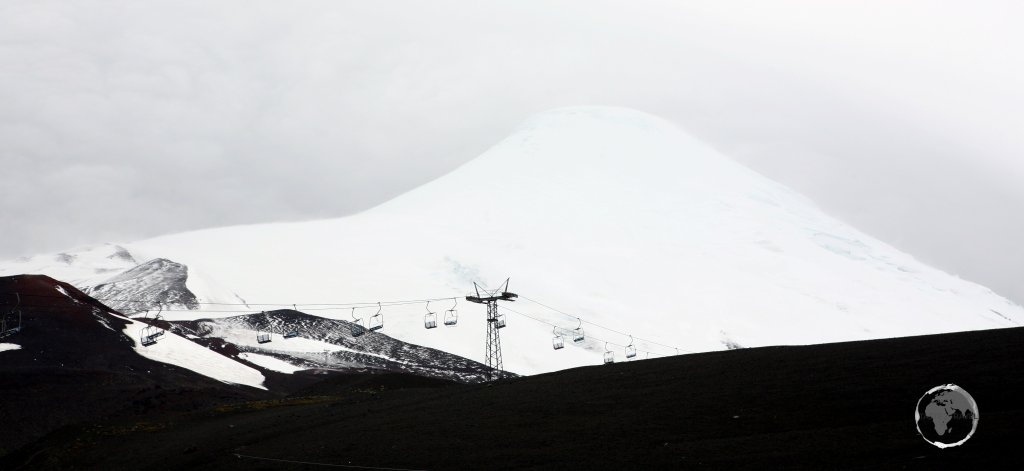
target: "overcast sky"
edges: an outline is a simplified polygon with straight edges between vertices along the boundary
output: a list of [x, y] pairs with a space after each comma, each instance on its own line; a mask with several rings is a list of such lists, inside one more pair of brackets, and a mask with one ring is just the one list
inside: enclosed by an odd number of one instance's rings
[[502, 1], [82, 1], [3, 0], [0, 6], [0, 219], [4, 222], [0, 258], [57, 250], [80, 244], [126, 240], [210, 226], [340, 216], [364, 209], [443, 174], [484, 151], [533, 113], [556, 107], [590, 104], [628, 106], [665, 117], [745, 164], [808, 195], [832, 214], [934, 265], [1024, 302], [1024, 99], [1024, 11], [1019, 2], [901, 1]]

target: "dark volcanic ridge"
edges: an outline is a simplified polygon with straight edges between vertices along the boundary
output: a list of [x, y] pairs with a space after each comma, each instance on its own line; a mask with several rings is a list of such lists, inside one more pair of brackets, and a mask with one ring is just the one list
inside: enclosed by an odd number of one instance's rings
[[[237, 339], [239, 335], [247, 336], [248, 342], [233, 347], [240, 353], [247, 352], [274, 357], [304, 368], [314, 370], [330, 370], [349, 373], [362, 372], [373, 369], [399, 373], [407, 373], [463, 382], [478, 382], [486, 379], [491, 371], [487, 366], [475, 361], [442, 351], [404, 342], [378, 332], [368, 331], [357, 337], [353, 335], [354, 324], [348, 321], [324, 318], [293, 310], [277, 310], [222, 318], [170, 322], [171, 331], [199, 343], [231, 343], [229, 339]], [[307, 339], [341, 347], [341, 350], [298, 351], [290, 346], [296, 341], [285, 336], [290, 333], [296, 334], [295, 339]], [[270, 334], [266, 343], [253, 342], [258, 336]]]

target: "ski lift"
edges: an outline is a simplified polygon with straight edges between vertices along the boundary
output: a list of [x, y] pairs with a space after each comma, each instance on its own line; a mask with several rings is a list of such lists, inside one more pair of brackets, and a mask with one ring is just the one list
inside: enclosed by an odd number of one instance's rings
[[630, 342], [625, 348], [625, 355], [627, 359], [636, 357], [637, 353], [636, 348], [634, 345], [632, 336], [630, 334]]
[[579, 322], [578, 327], [574, 329], [573, 334], [573, 341], [576, 343], [582, 342], [585, 338], [584, 336], [584, 332], [582, 328], [582, 323], [581, 319], [577, 318], [578, 322]]
[[378, 301], [378, 312], [369, 318], [368, 327], [369, 331], [374, 331], [382, 329], [384, 320], [381, 310], [382, 311], [381, 303]]
[[353, 319], [353, 325], [351, 328], [351, 333], [353, 337], [358, 337], [364, 334], [366, 330], [364, 326], [363, 328], [362, 318], [357, 318], [355, 314], [356, 308], [353, 306], [351, 315]]
[[145, 326], [140, 333], [140, 338], [142, 346], [147, 347], [157, 343], [158, 334], [156, 333], [157, 329], [150, 325]]
[[[153, 325], [154, 331], [150, 336], [154, 338], [154, 339], [164, 334], [164, 329], [163, 329], [156, 325]], [[158, 313], [154, 316], [153, 320], [158, 321], [163, 320], [161, 315], [162, 311], [162, 304], [158, 304], [158, 309], [159, 307]]]
[[447, 326], [456, 326], [458, 319], [458, 314], [456, 309], [457, 305], [457, 298], [453, 298], [454, 303], [453, 307], [445, 312], [444, 323]]
[[608, 345], [607, 341], [605, 345], [604, 360], [604, 364], [610, 364], [614, 363], [614, 352], [613, 352], [608, 349]]
[[504, 314], [499, 314], [494, 318], [495, 326], [498, 330], [499, 329], [506, 327], [506, 318]]
[[424, 317], [424, 327], [427, 329], [432, 329], [437, 327], [437, 317], [436, 313], [429, 311], [429, 301], [427, 301], [426, 306], [427, 313]]
[[557, 333], [557, 328], [553, 326], [553, 332], [554, 336], [552, 341], [552, 345], [554, 350], [558, 350], [564, 348], [564, 343], [563, 336]]
[[[260, 344], [268, 343], [272, 341], [270, 333], [263, 333], [261, 328], [257, 328], [257, 342]], [[266, 322], [267, 321], [269, 325], [269, 319], [265, 311], [261, 312]]]

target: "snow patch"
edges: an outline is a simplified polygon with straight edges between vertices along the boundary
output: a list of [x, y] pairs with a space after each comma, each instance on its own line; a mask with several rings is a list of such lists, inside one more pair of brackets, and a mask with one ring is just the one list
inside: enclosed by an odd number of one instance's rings
[[157, 343], [147, 346], [141, 346], [142, 331], [148, 324], [132, 321], [125, 318], [128, 324], [122, 332], [132, 339], [135, 351], [145, 358], [182, 367], [203, 375], [226, 383], [239, 384], [261, 389], [266, 389], [263, 385], [265, 378], [259, 371], [168, 331], [158, 339]]
[[305, 369], [274, 357], [270, 356], [247, 352], [239, 353], [240, 358], [247, 361], [269, 370], [290, 374]]
[[59, 285], [55, 287], [56, 291], [57, 291], [69, 299], [76, 303], [80, 302], [68, 294], [67, 292], [63, 287]]
[[5, 343], [0, 343], [0, 352], [6, 351], [19, 350], [21, 349], [21, 346], [17, 344]]

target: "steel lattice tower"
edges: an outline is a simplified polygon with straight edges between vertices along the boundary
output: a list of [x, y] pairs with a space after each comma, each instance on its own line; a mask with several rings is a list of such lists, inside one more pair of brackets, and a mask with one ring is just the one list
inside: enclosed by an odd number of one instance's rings
[[490, 369], [490, 379], [494, 380], [503, 376], [503, 364], [499, 329], [505, 326], [504, 316], [498, 314], [498, 300], [513, 301], [519, 296], [508, 291], [509, 280], [507, 279], [503, 287], [492, 291], [483, 290], [483, 296], [479, 286], [474, 282], [475, 296], [467, 296], [466, 301], [487, 305], [487, 327], [485, 347], [486, 356], [485, 363]]

